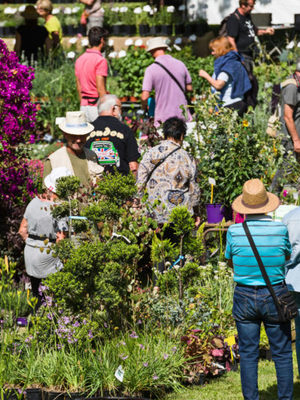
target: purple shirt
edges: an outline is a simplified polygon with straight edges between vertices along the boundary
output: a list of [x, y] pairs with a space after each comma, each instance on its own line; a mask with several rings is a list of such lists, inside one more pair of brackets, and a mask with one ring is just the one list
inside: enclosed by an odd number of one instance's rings
[[[163, 122], [171, 117], [175, 117], [184, 118], [180, 105], [188, 105], [184, 94], [177, 84], [168, 74], [163, 68], [156, 64], [152, 64], [146, 69], [143, 84], [143, 91], [150, 91], [155, 90], [155, 100], [156, 104], [155, 109], [155, 125], [159, 125], [159, 121]], [[181, 85], [184, 90], [187, 84], [191, 84], [191, 77], [184, 63], [168, 55], [163, 55], [158, 57], [154, 60], [162, 64], [174, 75]], [[188, 120], [191, 120], [191, 116], [188, 110]]]

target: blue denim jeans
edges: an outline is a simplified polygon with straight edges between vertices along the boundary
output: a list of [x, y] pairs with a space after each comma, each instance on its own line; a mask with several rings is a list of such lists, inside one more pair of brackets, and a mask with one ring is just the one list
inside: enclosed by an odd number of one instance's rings
[[[278, 317], [277, 309], [267, 287], [257, 287], [259, 288], [237, 286], [234, 293], [233, 310], [233, 315], [235, 319], [238, 332], [240, 359], [240, 371], [243, 395], [245, 400], [259, 400], [258, 387], [258, 371], [260, 328], [263, 321], [269, 341], [272, 354], [272, 358], [275, 363], [277, 377], [278, 395], [278, 399], [283, 400], [291, 400], [293, 397], [293, 373], [291, 339], [291, 326], [290, 322], [280, 323]], [[282, 294], [287, 291], [286, 285], [273, 286], [277, 296]]]

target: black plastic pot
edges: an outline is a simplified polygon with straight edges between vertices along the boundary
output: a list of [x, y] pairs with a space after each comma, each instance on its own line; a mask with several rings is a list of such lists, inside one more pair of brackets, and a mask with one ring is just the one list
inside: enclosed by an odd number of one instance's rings
[[42, 400], [42, 396], [43, 392], [42, 389], [38, 388], [29, 388], [27, 389], [26, 390], [26, 399], [29, 400]]
[[194, 31], [195, 27], [194, 25], [184, 25], [184, 34], [185, 36], [189, 36], [195, 33]]
[[153, 26], [152, 27], [151, 25], [150, 30], [149, 34], [154, 36], [155, 35], [160, 35], [161, 33], [161, 25], [155, 25]]
[[149, 25], [141, 24], [143, 25], [139, 25], [139, 32], [141, 36], [145, 36], [149, 35], [150, 31], [150, 29]]
[[162, 25], [161, 28], [161, 34], [166, 35], [168, 36], [172, 34], [172, 25]]
[[184, 32], [184, 24], [176, 24], [175, 27], [175, 34], [177, 34], [182, 35]]
[[209, 27], [206, 21], [203, 21], [203, 22], [195, 24], [194, 27], [194, 32], [196, 35], [197, 36], [202, 36], [209, 31]]
[[[3, 395], [4, 400], [18, 400], [20, 396], [20, 395], [17, 390], [18, 389], [8, 389], [4, 390], [4, 397]], [[22, 397], [20, 398], [23, 398], [23, 394]]]
[[43, 391], [43, 400], [65, 400], [65, 394], [64, 392], [48, 391]]

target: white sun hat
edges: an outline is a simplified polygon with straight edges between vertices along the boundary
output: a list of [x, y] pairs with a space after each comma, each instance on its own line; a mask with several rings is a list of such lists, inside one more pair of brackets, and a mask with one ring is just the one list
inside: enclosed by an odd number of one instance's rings
[[86, 135], [90, 133], [94, 130], [94, 126], [86, 121], [86, 118], [84, 112], [80, 111], [68, 111], [70, 112], [66, 112], [66, 117], [64, 118], [59, 118], [59, 123], [58, 125], [60, 129], [64, 132], [68, 134], [75, 135]]
[[56, 193], [56, 183], [58, 179], [64, 177], [73, 175], [71, 171], [65, 167], [57, 167], [52, 170], [50, 174], [45, 177], [44, 182], [44, 183], [47, 188], [48, 189], [53, 192]]
[[148, 52], [156, 49], [162, 48], [166, 48], [168, 47], [164, 39], [160, 37], [156, 37], [156, 38], [149, 39], [148, 44], [147, 50]]

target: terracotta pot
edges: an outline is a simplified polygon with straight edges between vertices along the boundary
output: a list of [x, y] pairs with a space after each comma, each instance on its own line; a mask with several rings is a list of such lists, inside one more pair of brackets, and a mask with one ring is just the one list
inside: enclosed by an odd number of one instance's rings
[[139, 100], [140, 99], [134, 96], [130, 96], [129, 99], [129, 101], [134, 102], [138, 102]]
[[120, 98], [121, 103], [122, 102], [124, 102], [128, 101], [128, 97], [126, 96], [124, 96]]

